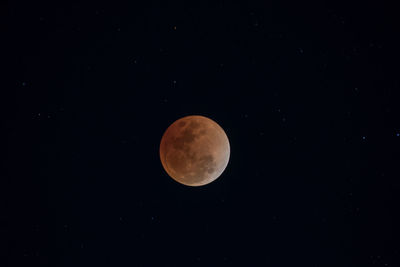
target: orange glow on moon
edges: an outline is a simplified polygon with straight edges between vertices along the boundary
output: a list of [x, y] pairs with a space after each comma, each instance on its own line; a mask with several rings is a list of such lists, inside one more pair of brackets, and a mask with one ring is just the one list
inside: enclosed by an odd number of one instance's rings
[[163, 167], [170, 177], [182, 184], [189, 186], [201, 186], [210, 183], [219, 177], [225, 169], [229, 161], [230, 153], [230, 146], [228, 138], [223, 129], [214, 121], [206, 117], [197, 115], [182, 117], [169, 126], [162, 137], [160, 145], [160, 157]]

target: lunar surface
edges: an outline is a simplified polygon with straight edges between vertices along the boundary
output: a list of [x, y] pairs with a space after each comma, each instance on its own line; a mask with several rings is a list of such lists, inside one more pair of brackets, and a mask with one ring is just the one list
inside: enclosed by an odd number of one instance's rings
[[178, 182], [185, 185], [192, 186], [200, 186], [205, 185], [213, 181], [219, 177], [225, 169], [228, 163], [230, 155], [230, 146], [228, 138], [222, 128], [215, 121], [203, 116], [194, 115], [184, 117], [176, 121], [169, 126], [162, 137], [160, 145], [160, 158], [163, 166], [168, 175]]

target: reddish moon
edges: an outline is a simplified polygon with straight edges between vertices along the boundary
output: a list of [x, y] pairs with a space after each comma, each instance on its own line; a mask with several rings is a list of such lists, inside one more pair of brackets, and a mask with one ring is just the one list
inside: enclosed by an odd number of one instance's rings
[[200, 186], [208, 184], [217, 179], [224, 171], [228, 163], [230, 155], [230, 146], [228, 138], [223, 129], [214, 121], [206, 117], [197, 115], [187, 116], [177, 120], [168, 127], [162, 137], [160, 145], [160, 157], [162, 165], [165, 170], [171, 178], [180, 183], [189, 186]]

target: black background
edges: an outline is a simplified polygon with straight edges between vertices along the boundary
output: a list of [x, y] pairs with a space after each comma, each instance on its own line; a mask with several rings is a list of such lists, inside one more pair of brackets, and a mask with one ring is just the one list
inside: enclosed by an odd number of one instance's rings
[[[1, 216], [3, 253], [0, 266], [305, 266], [309, 267], [384, 266], [400, 266], [399, 167], [400, 132], [399, 109], [399, 21], [396, 8], [383, 2], [322, 3], [250, 1], [175, 2], [171, 1], [13, 1], [8, 3], [4, 17], [5, 59], [12, 61], [5, 72], [8, 83], [4, 96], [3, 126], [7, 134], [3, 194], [6, 207]], [[230, 163], [220, 178], [207, 186], [196, 188], [183, 186], [170, 179], [162, 168], [158, 155], [159, 142], [164, 131], [175, 119], [192, 114], [204, 115], [216, 121], [227, 133], [231, 146]]]

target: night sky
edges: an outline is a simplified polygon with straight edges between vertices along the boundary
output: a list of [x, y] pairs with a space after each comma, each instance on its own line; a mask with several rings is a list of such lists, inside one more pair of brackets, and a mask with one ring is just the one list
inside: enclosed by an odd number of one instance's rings
[[[2, 89], [2, 133], [6, 132], [5, 145], [6, 156], [1, 173], [2, 203], [6, 204], [0, 215], [1, 229], [0, 266], [121, 267], [203, 266], [340, 267], [400, 266], [400, 89], [400, 36], [398, 9], [381, 1], [370, 4], [360, 0], [342, 5], [336, 2], [323, 3], [248, 1], [184, 1], [21, 1], [10, 1], [2, 12], [3, 62], [10, 62], [2, 76], [7, 83]], [[214, 182], [202, 187], [188, 187], [176, 182], [165, 173], [159, 158], [159, 144], [164, 131], [172, 122], [186, 115], [204, 115], [216, 121], [226, 132], [231, 146], [230, 161], [224, 173]]]

